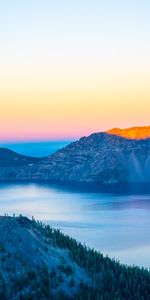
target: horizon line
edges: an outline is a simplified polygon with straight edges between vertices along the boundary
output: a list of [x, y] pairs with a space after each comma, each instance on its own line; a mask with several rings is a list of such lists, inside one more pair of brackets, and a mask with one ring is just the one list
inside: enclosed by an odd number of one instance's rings
[[108, 129], [108, 128], [104, 130], [104, 129], [97, 130], [87, 133], [80, 135], [64, 137], [59, 137], [53, 138], [55, 137], [49, 138], [39, 138], [39, 139], [35, 137], [31, 138], [24, 138], [26, 139], [21, 138], [11, 139], [5, 138], [7, 139], [1, 139], [0, 137], [0, 144], [15, 144], [32, 143], [40, 143], [57, 142], [72, 142], [78, 140], [83, 137], [88, 136], [92, 135], [90, 134], [105, 132], [107, 133], [108, 131], [116, 129], [122, 130], [138, 128], [144, 128], [150, 127], [150, 125], [130, 125], [129, 127], [125, 127], [115, 126]]
[[74, 139], [79, 139], [77, 138], [67, 138], [63, 139], [22, 139], [10, 140], [12, 139], [8, 140], [0, 140], [0, 144], [17, 144], [32, 143], [41, 143], [56, 142], [70, 142], [76, 140]]

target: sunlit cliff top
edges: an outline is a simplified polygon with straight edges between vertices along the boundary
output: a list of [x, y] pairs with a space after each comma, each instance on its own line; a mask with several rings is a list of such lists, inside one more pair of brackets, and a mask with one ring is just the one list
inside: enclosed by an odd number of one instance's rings
[[141, 127], [133, 127], [124, 129], [116, 128], [111, 129], [106, 132], [109, 134], [120, 136], [128, 139], [137, 139], [137, 140], [141, 139], [145, 139], [150, 138], [150, 126], [145, 126]]

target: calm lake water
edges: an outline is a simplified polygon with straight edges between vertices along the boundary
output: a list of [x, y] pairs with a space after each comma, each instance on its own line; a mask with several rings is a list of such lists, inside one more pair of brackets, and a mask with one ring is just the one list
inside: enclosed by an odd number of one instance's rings
[[54, 185], [26, 184], [0, 184], [0, 209], [1, 215], [7, 213], [12, 215], [13, 213], [25, 215], [29, 217], [33, 216], [38, 219], [50, 224], [60, 229], [88, 246], [97, 249], [113, 258], [119, 259], [122, 263], [133, 264], [150, 268], [150, 193], [124, 193], [89, 192], [69, 189]]

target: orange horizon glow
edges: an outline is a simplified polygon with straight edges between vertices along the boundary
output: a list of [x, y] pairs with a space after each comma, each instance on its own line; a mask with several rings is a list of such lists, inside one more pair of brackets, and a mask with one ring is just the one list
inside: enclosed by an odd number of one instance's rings
[[0, 62], [0, 80], [1, 84], [0, 93], [0, 141], [51, 140], [72, 140], [96, 132], [105, 131], [111, 128], [118, 127], [124, 128], [149, 125], [150, 121], [150, 89], [149, 85], [150, 71], [150, 47], [149, 30], [150, 26], [149, 9], [149, 2], [134, 3], [130, 1], [114, 3], [110, 1], [77, 1], [68, 3], [68, 1], [42, 2], [33, 1], [21, 2], [16, 0], [14, 5], [8, 0], [9, 4], [4, 1], [1, 8], [0, 15], [4, 30], [1, 35]]
[[53, 95], [53, 100], [57, 96], [57, 101], [55, 100], [51, 102], [46, 98], [37, 100], [30, 100], [26, 101], [23, 99], [21, 103], [19, 100], [7, 100], [1, 105], [0, 116], [0, 140], [44, 140], [75, 139], [85, 135], [88, 135], [94, 132], [104, 131], [116, 127], [127, 128], [133, 126], [142, 126], [149, 125], [150, 115], [150, 102], [145, 98], [142, 102], [137, 94], [136, 100], [131, 102], [131, 98], [129, 97], [121, 101], [117, 98], [117, 94], [113, 98], [108, 98], [107, 93], [103, 95], [104, 101], [100, 101], [101, 96], [100, 92], [95, 95], [94, 92], [90, 95], [85, 92], [81, 94], [83, 96], [67, 94], [68, 93], [61, 94], [60, 99], [58, 94]]
[[3, 98], [6, 100], [1, 103], [0, 116], [0, 141], [6, 141], [13, 140], [17, 141], [32, 140], [72, 140], [96, 132], [105, 131], [111, 128], [117, 127], [126, 128], [134, 126], [142, 126], [149, 125], [150, 115], [150, 105], [148, 89], [147, 88], [147, 93], [142, 100], [145, 89], [143, 92], [138, 89], [135, 91], [129, 90], [125, 93], [124, 88], [120, 91], [116, 89], [91, 91], [87, 89], [82, 91], [48, 91], [45, 93], [41, 91], [38, 94], [36, 90], [29, 92], [20, 92], [12, 90], [8, 92], [3, 93]]

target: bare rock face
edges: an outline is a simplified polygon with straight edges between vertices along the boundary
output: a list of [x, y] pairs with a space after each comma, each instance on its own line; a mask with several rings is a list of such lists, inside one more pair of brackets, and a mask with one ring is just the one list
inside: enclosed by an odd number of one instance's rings
[[[72, 143], [48, 157], [35, 162], [26, 164], [22, 166], [1, 167], [0, 172], [0, 180], [6, 180], [49, 181], [53, 180], [73, 182], [87, 182], [110, 183], [141, 182], [145, 182], [150, 181], [150, 138], [144, 138], [144, 134], [142, 135], [142, 132], [147, 131], [147, 135], [149, 127], [144, 129], [140, 128], [136, 129], [136, 137], [141, 135], [141, 139], [127, 138], [127, 132], [125, 137], [121, 137], [120, 134], [114, 133], [118, 130], [113, 130], [109, 132], [96, 133]], [[130, 131], [130, 136], [133, 131], [135, 135], [135, 129], [129, 129], [128, 134]]]
[[142, 140], [130, 140], [105, 133], [96, 133], [98, 134], [93, 134], [88, 137], [82, 138], [78, 142], [73, 143], [46, 159], [41, 166], [41, 171], [44, 171], [47, 175], [48, 179], [52, 179], [87, 182], [91, 182], [112, 183], [134, 181], [132, 182], [141, 181], [150, 181], [150, 139]]

